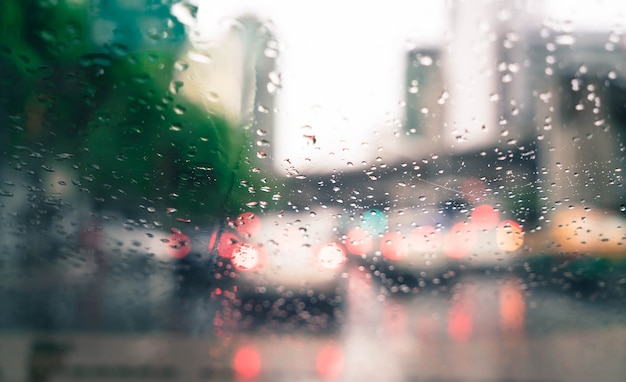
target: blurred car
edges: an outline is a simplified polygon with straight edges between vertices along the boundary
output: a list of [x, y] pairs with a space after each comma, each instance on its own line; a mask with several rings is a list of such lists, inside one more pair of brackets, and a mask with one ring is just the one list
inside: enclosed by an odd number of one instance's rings
[[450, 189], [437, 192], [428, 197], [421, 197], [427, 201], [430, 197], [434, 202], [404, 208], [368, 209], [361, 213], [345, 228], [345, 243], [348, 253], [359, 256], [378, 275], [388, 280], [399, 281], [409, 278], [424, 280], [447, 278], [459, 271], [493, 269], [513, 263], [514, 258], [523, 251], [524, 231], [521, 224], [503, 210], [502, 203], [493, 197], [488, 198], [484, 196], [484, 190], [480, 192], [481, 197], [469, 196], [467, 192], [454, 192]]
[[346, 253], [345, 247], [338, 241], [337, 230], [339, 222], [339, 211], [321, 208], [315, 210], [257, 214], [245, 212], [233, 219], [229, 219], [221, 235], [213, 237], [210, 244], [219, 258], [218, 264], [225, 262], [224, 268], [231, 268], [237, 302], [245, 313], [251, 313], [262, 319], [289, 319], [293, 317], [325, 325], [327, 319], [334, 318], [340, 311], [344, 301]]

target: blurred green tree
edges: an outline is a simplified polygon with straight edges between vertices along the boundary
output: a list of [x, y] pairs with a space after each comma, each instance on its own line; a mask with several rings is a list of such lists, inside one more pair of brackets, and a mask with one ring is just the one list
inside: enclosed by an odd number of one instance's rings
[[254, 204], [261, 195], [251, 194], [248, 190], [267, 185], [267, 180], [255, 168], [255, 158], [246, 154], [251, 146], [245, 128], [231, 125], [225, 119], [179, 96], [174, 75], [183, 44], [182, 29], [169, 15], [167, 5], [151, 6], [161, 21], [162, 30], [135, 30], [141, 43], [129, 46], [123, 40], [133, 41], [133, 31], [122, 27], [113, 28], [113, 34], [119, 33], [123, 36], [101, 45], [94, 43], [95, 24], [103, 10], [88, 2], [73, 1], [5, 0], [0, 18], [0, 121], [2, 128], [3, 152], [14, 166], [37, 160], [46, 171], [54, 171], [56, 162], [70, 163], [76, 175], [72, 183], [89, 196], [97, 209], [125, 210], [129, 215], [141, 206], [155, 212], [155, 220], [188, 219], [204, 220]]

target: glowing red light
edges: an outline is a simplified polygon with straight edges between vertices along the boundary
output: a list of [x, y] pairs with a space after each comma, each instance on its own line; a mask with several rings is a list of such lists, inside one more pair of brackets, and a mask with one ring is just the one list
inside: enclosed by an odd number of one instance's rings
[[487, 230], [495, 228], [498, 224], [499, 220], [499, 213], [493, 206], [486, 204], [475, 207], [471, 214], [471, 220], [475, 227], [481, 230]]
[[342, 374], [344, 365], [343, 355], [340, 349], [335, 345], [331, 344], [323, 347], [318, 353], [316, 360], [316, 369], [319, 376], [325, 379], [334, 379], [338, 377]]
[[249, 346], [244, 346], [238, 349], [233, 358], [233, 368], [235, 372], [240, 378], [247, 379], [253, 379], [259, 376], [261, 371], [262, 363], [260, 355], [258, 351], [254, 346], [248, 345]]
[[168, 236], [167, 243], [167, 251], [170, 257], [177, 259], [180, 259], [186, 257], [192, 249], [191, 243], [189, 237], [179, 232], [176, 232]]
[[239, 243], [240, 241], [236, 235], [230, 232], [224, 232], [221, 236], [217, 245], [217, 251], [218, 255], [224, 258], [231, 258], [235, 245]]
[[472, 224], [467, 224], [463, 222], [458, 222], [453, 225], [449, 232], [445, 235], [444, 246], [444, 251], [447, 256], [456, 259], [464, 258], [469, 255], [473, 247], [476, 243], [478, 239], [478, 235]]
[[261, 221], [259, 217], [255, 214], [251, 212], [244, 212], [238, 216], [234, 223], [239, 234], [244, 237], [250, 237], [256, 235], [260, 231], [261, 227]]
[[373, 246], [373, 239], [371, 234], [365, 230], [359, 227], [357, 227], [350, 230], [347, 234], [346, 241], [345, 245], [347, 250], [352, 254], [356, 255], [360, 255], [365, 254], [371, 251]]
[[384, 257], [385, 257], [391, 260], [399, 260], [404, 258], [408, 255], [409, 249], [409, 242], [403, 235], [399, 233], [394, 231], [385, 234], [382, 239], [380, 245], [380, 249]]
[[447, 330], [449, 338], [455, 341], [466, 341], [471, 337], [473, 330], [473, 321], [469, 307], [466, 303], [460, 302], [456, 302], [449, 308], [448, 315]]

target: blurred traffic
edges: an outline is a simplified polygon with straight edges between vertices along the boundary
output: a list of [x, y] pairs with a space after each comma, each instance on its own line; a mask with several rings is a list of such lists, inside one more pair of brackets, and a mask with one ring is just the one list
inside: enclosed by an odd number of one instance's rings
[[0, 265], [0, 381], [105, 380], [533, 380], [621, 380], [624, 376], [626, 272], [626, 194], [623, 189], [626, 125], [626, 10], [620, 1], [555, 1], [418, 2], [285, 4], [269, 1], [207, 2], [195, 1], [8, 1], [0, 18]]

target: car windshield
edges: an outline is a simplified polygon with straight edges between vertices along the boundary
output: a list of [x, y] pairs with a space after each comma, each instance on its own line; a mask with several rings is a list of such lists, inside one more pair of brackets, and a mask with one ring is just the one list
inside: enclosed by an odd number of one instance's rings
[[351, 1], [282, 2], [274, 0], [205, 1], [193, 0], [3, 0], [0, 15], [0, 381], [416, 381], [573, 381], [626, 380], [626, 192], [623, 188], [626, 144], [626, 5], [620, 0]]

